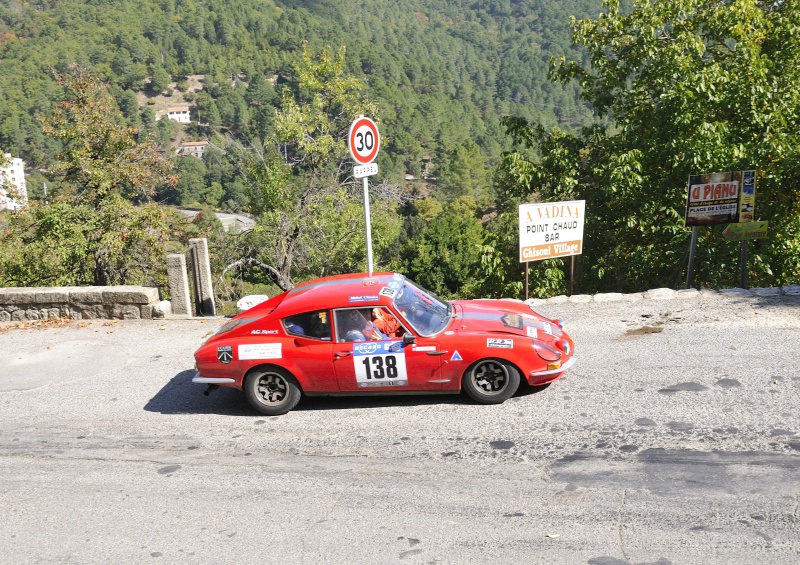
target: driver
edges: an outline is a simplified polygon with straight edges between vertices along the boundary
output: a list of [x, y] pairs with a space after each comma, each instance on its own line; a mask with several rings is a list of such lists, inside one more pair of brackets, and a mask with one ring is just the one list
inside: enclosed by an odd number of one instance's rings
[[373, 308], [372, 313], [373, 323], [379, 331], [389, 337], [402, 337], [403, 333], [403, 328], [397, 319], [390, 313], [382, 308]]
[[344, 337], [343, 341], [349, 342], [387, 339], [387, 336], [380, 331], [373, 323], [369, 321], [356, 309], [345, 311], [341, 319], [340, 328], [340, 332]]

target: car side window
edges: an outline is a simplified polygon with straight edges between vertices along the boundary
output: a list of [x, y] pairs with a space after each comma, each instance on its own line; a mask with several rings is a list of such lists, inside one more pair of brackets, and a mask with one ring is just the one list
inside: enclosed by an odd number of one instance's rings
[[282, 320], [284, 328], [287, 334], [321, 340], [330, 341], [332, 336], [329, 313], [327, 310], [319, 310], [290, 316]]
[[379, 331], [386, 335], [388, 339], [392, 339], [401, 338], [406, 331], [397, 318], [385, 307], [377, 307], [372, 309], [371, 316], [372, 322]]
[[383, 340], [388, 338], [385, 334], [381, 332], [372, 320], [372, 308], [350, 308], [348, 309], [335, 310], [336, 342], [353, 342]]

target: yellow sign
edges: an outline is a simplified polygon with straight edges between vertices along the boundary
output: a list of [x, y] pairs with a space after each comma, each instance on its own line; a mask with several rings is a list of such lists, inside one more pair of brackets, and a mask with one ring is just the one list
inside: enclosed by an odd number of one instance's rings
[[724, 237], [729, 240], [738, 241], [763, 238], [767, 237], [768, 221], [759, 221], [757, 222], [735, 223], [729, 224], [723, 232]]
[[753, 222], [754, 218], [755, 195], [756, 183], [756, 171], [743, 171], [742, 176], [742, 187], [739, 206], [739, 223]]

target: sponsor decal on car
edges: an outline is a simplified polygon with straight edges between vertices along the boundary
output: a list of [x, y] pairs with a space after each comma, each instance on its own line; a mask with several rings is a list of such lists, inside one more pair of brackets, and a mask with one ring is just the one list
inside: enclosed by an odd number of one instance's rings
[[402, 341], [384, 341], [382, 342], [371, 342], [355, 344], [353, 349], [354, 353], [353, 357], [356, 380], [358, 388], [376, 388], [408, 386], [408, 379], [405, 356], [405, 352], [402, 348]]
[[450, 361], [461, 361], [463, 360], [458, 351], [456, 350], [451, 357]]
[[224, 364], [229, 364], [233, 357], [233, 350], [231, 345], [224, 346], [217, 346], [217, 357], [220, 362]]
[[261, 330], [257, 329], [251, 331], [251, 335], [274, 335], [278, 334], [278, 330]]
[[536, 327], [530, 326], [526, 326], [526, 333], [528, 337], [537, 338], [538, 338], [538, 332]]
[[354, 353], [357, 355], [369, 355], [373, 354], [383, 347], [380, 342], [368, 342], [366, 343], [359, 343], [354, 345]]
[[531, 324], [533, 327], [543, 331], [548, 335], [559, 337], [564, 333], [557, 326], [548, 322], [536, 321]]
[[349, 303], [353, 303], [374, 302], [379, 300], [379, 297], [376, 295], [360, 295], [356, 296], [349, 296]]
[[522, 329], [523, 323], [521, 316], [516, 314], [505, 313], [501, 318], [503, 324], [507, 327], [518, 329]]
[[263, 343], [259, 344], [243, 344], [238, 346], [238, 356], [240, 360], [280, 359], [282, 355], [281, 343]]
[[513, 340], [511, 339], [487, 338], [487, 348], [496, 348], [513, 349]]
[[381, 290], [379, 294], [383, 296], [386, 296], [392, 298], [396, 295], [397, 291], [397, 289], [386, 286]]
[[412, 350], [418, 352], [422, 352], [435, 351], [437, 347], [433, 346], [412, 346]]

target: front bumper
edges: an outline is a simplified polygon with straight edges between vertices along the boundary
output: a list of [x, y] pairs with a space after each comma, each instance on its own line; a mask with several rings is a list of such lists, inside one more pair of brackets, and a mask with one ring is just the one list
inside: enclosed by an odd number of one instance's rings
[[547, 370], [543, 371], [532, 371], [529, 375], [529, 379], [545, 376], [558, 374], [563, 372], [569, 369], [573, 366], [577, 359], [573, 356], [565, 363], [560, 367], [556, 369]]
[[196, 384], [226, 384], [233, 383], [236, 381], [231, 378], [212, 378], [204, 377], [200, 376], [199, 372], [195, 371], [195, 373], [191, 381]]

